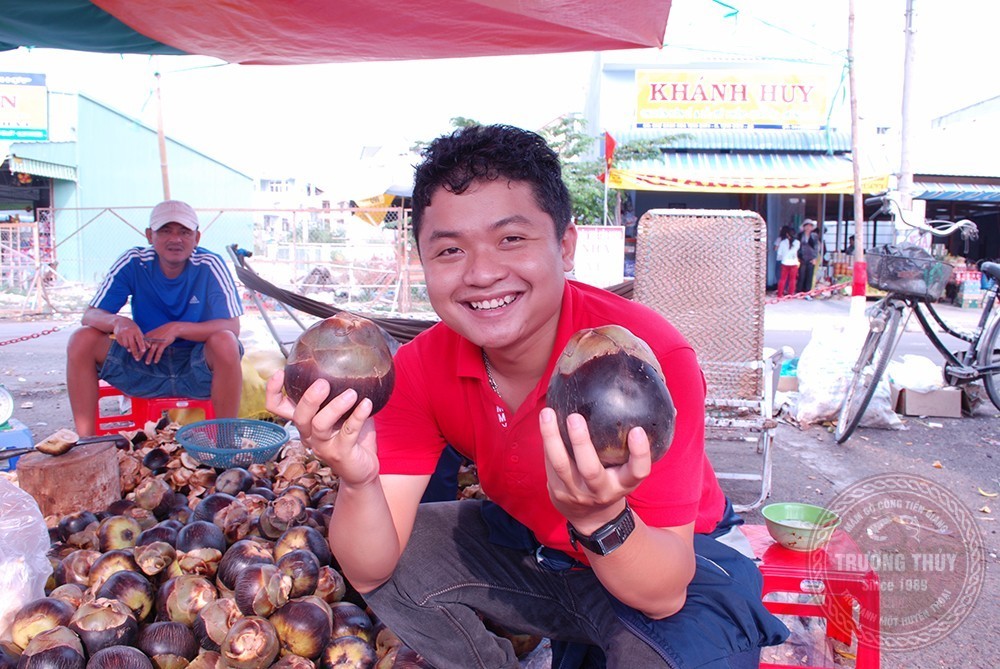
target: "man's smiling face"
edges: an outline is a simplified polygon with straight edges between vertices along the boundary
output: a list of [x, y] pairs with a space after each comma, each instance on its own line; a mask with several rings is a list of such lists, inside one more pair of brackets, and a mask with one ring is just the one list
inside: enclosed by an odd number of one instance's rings
[[576, 228], [570, 225], [562, 240], [556, 240], [554, 221], [538, 206], [530, 184], [502, 179], [477, 182], [459, 196], [441, 188], [434, 193], [422, 219], [419, 245], [430, 301], [436, 312], [452, 329], [479, 346], [497, 348], [534, 341], [544, 345], [543, 337], [555, 333], [565, 280], [564, 273], [572, 269], [576, 238]]

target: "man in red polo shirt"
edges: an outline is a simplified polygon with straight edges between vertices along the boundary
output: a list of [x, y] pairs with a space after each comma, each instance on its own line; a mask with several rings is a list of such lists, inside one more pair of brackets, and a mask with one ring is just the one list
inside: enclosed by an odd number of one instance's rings
[[[432, 304], [441, 320], [396, 353], [396, 386], [388, 405], [370, 421], [371, 402], [364, 399], [338, 430], [333, 426], [353, 407], [358, 395], [350, 389], [318, 411], [330, 387], [319, 380], [295, 406], [281, 395], [281, 374], [270, 379], [267, 408], [296, 422], [302, 438], [341, 478], [330, 530], [330, 544], [345, 574], [383, 622], [438, 668], [518, 667], [511, 643], [488, 632], [481, 615], [513, 631], [543, 635], [555, 641], [563, 668], [599, 657], [610, 667], [756, 667], [760, 647], [782, 641], [788, 631], [760, 605], [760, 575], [750, 560], [725, 543], [740, 522], [726, 501], [704, 452], [704, 381], [693, 350], [673, 327], [649, 308], [564, 278], [572, 268], [577, 236], [558, 157], [537, 134], [506, 126], [473, 126], [432, 142], [415, 174], [413, 226]], [[570, 458], [544, 394], [559, 353], [576, 330], [610, 324], [622, 325], [647, 342], [657, 356], [677, 411], [675, 437], [665, 457], [652, 465], [648, 440], [640, 427], [629, 432], [629, 462], [607, 469], [600, 464], [582, 416], [572, 415], [566, 422], [574, 456]], [[446, 444], [476, 463], [487, 502], [464, 501], [418, 504]]]

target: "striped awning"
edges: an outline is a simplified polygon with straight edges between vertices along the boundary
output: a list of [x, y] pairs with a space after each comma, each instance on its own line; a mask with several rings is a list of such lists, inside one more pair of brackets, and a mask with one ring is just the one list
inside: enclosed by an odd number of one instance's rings
[[77, 181], [77, 171], [75, 166], [44, 161], [12, 155], [9, 160], [9, 168], [12, 173], [25, 173], [35, 176], [73, 181]]
[[[625, 162], [609, 171], [609, 186], [616, 189], [684, 192], [795, 193], [849, 194], [853, 192], [853, 170], [851, 158], [844, 154], [780, 153], [667, 152], [658, 160]], [[866, 193], [882, 192], [889, 187], [889, 171], [865, 164], [862, 168], [862, 190]]]
[[962, 201], [969, 202], [1000, 202], [1000, 184], [956, 183], [918, 182], [913, 184], [914, 190], [913, 199], [930, 200]]

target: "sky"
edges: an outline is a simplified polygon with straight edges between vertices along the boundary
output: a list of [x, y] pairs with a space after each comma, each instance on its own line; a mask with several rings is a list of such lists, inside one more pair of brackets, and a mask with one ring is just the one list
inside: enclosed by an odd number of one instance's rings
[[[403, 153], [414, 141], [427, 140], [450, 130], [450, 119], [457, 116], [537, 128], [563, 114], [582, 111], [595, 58], [592, 53], [397, 62], [288, 66], [239, 66], [203, 57], [112, 55], [23, 49], [0, 53], [0, 72], [45, 72], [50, 90], [82, 92], [156, 127], [155, 73], [159, 72], [165, 131], [169, 136], [255, 176], [296, 176], [320, 183], [352, 177], [365, 146], [382, 146], [387, 155]], [[824, 63], [838, 68], [846, 61], [848, 0], [673, 0], [664, 49], [613, 54], [664, 63], [692, 60], [762, 58], [779, 62]], [[914, 1], [916, 9], [915, 115], [925, 124], [933, 117], [1000, 94], [1000, 78], [987, 74], [995, 59], [993, 32], [1000, 9], [982, 0]], [[860, 110], [866, 124], [899, 126], [905, 0], [856, 0], [856, 59]]]

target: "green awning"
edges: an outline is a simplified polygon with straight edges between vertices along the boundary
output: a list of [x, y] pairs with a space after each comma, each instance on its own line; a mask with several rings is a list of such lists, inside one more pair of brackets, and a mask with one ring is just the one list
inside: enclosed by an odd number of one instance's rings
[[77, 171], [75, 166], [43, 161], [11, 155], [9, 161], [9, 166], [11, 173], [24, 173], [35, 176], [72, 181], [77, 181]]

